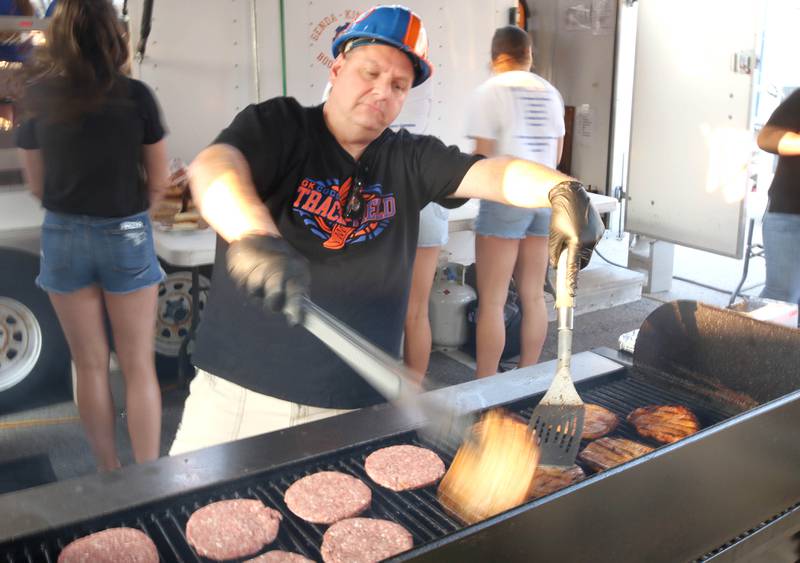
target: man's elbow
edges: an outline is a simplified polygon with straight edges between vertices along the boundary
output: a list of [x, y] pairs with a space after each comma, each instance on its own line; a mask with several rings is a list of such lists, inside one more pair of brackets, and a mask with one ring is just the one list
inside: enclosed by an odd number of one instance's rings
[[762, 128], [756, 140], [758, 146], [761, 150], [775, 154], [777, 154], [778, 146], [778, 142], [783, 133], [783, 132], [772, 127], [767, 126]]
[[763, 151], [765, 151], [769, 152], [769, 150], [766, 139], [764, 133], [763, 129], [762, 131], [758, 136], [756, 140], [757, 142], [758, 147]]

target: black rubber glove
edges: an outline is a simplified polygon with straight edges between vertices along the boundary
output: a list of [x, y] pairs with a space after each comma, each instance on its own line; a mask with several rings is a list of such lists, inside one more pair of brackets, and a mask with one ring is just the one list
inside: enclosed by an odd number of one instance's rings
[[301, 323], [303, 312], [302, 299], [308, 292], [310, 284], [310, 273], [307, 260], [302, 256], [283, 238], [265, 234], [250, 234], [237, 241], [231, 242], [226, 255], [228, 272], [236, 284], [250, 296], [260, 301], [273, 312], [283, 312], [291, 326]]
[[605, 229], [599, 214], [591, 204], [588, 194], [579, 182], [566, 181], [558, 184], [550, 190], [549, 195], [552, 211], [549, 239], [549, 257], [551, 266], [556, 269], [561, 252], [565, 247], [568, 251], [567, 287], [571, 298], [576, 295], [578, 271], [588, 265], [597, 242], [601, 239]]

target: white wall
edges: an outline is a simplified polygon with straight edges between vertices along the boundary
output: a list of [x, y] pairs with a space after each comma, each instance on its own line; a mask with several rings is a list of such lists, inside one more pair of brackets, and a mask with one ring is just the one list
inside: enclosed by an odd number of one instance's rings
[[[473, 143], [464, 137], [464, 115], [470, 93], [490, 75], [490, 42], [495, 28], [507, 24], [508, 10], [517, 3], [509, 0], [461, 0], [457, 4], [451, 0], [407, 0], [402, 3], [417, 13], [423, 21], [429, 36], [429, 58], [435, 69], [429, 82], [419, 88], [426, 92], [415, 92], [415, 99], [431, 97], [431, 105], [427, 133], [436, 135], [449, 144], [458, 144], [463, 150], [472, 151]], [[331, 46], [335, 28], [353, 19], [361, 12], [375, 4], [374, 0], [344, 0], [308, 1], [294, 0], [286, 3], [286, 13], [287, 93], [305, 104], [317, 104], [327, 81], [329, 69], [332, 59]]]
[[[188, 162], [226, 126], [237, 112], [256, 99], [250, 0], [170, 0], [154, 2], [152, 28], [144, 60], [134, 63], [134, 75], [152, 87], [161, 106], [164, 121], [169, 131], [167, 142], [172, 157], [179, 157]], [[132, 0], [128, 3], [133, 47], [138, 43], [143, 0]]]
[[650, 0], [639, 4], [626, 225], [627, 230], [657, 239], [733, 257], [741, 257], [744, 221], [744, 199], [748, 191], [749, 163], [756, 148], [751, 130], [752, 76], [734, 71], [733, 54], [746, 51], [755, 52], [764, 8], [764, 0], [705, 0], [700, 3], [689, 0]]
[[[319, 103], [326, 82], [330, 60], [330, 47], [335, 29], [375, 3], [371, 0], [285, 1], [284, 8], [285, 29], [281, 29], [280, 1], [272, 0], [171, 0], [154, 2], [152, 29], [144, 60], [134, 65], [134, 74], [154, 88], [171, 134], [168, 138], [171, 155], [189, 161], [248, 103], [284, 94], [283, 59], [285, 53], [285, 93], [308, 105]], [[490, 43], [495, 27], [507, 24], [509, 8], [516, 6], [513, 0], [462, 0], [455, 10], [453, 0], [408, 0], [403, 3], [422, 16], [430, 41], [429, 57], [435, 69], [426, 93], [414, 93], [417, 98], [431, 98], [426, 132], [440, 136], [447, 144], [457, 144], [464, 150], [471, 150], [474, 144], [464, 136], [464, 114], [470, 92], [489, 76]], [[143, 0], [128, 0], [133, 46], [138, 40]]]
[[605, 194], [611, 190], [607, 185], [609, 145], [613, 83], [615, 27], [617, 0], [528, 0], [531, 11], [531, 27], [536, 53], [535, 70], [554, 84], [564, 98], [565, 104], [576, 107], [571, 173], [583, 182]]

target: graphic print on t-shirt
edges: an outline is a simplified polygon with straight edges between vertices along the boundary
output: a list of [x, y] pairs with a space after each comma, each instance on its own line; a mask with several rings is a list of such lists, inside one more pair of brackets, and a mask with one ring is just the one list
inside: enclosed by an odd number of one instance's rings
[[512, 87], [511, 91], [517, 107], [516, 115], [523, 116], [522, 122], [516, 123], [514, 135], [521, 147], [529, 153], [526, 157], [537, 162], [541, 162], [541, 154], [548, 152], [548, 148], [557, 142], [557, 137], [552, 134], [552, 122], [551, 113], [552, 101], [548, 93], [535, 91], [528, 88]]
[[382, 184], [374, 184], [362, 188], [360, 196], [361, 208], [351, 217], [346, 217], [344, 211], [352, 183], [352, 178], [348, 178], [342, 183], [338, 179], [318, 180], [305, 178], [296, 189], [296, 197], [292, 205], [292, 211], [303, 219], [303, 223], [312, 233], [323, 241], [322, 246], [331, 250], [339, 250], [348, 245], [360, 243], [378, 237], [386, 228], [396, 213], [396, 202], [393, 194], [384, 194]]

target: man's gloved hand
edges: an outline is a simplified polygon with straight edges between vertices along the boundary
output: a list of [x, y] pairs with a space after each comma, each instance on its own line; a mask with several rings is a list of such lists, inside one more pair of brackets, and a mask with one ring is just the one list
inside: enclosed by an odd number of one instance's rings
[[290, 325], [301, 323], [303, 314], [302, 299], [308, 292], [310, 284], [310, 273], [307, 260], [296, 251], [286, 240], [281, 237], [264, 234], [251, 234], [230, 243], [226, 256], [228, 272], [236, 284], [250, 296], [260, 301], [273, 312], [284, 312]]
[[588, 265], [595, 246], [602, 236], [605, 229], [599, 214], [590, 203], [589, 196], [581, 184], [575, 181], [566, 181], [558, 184], [550, 190], [549, 195], [552, 211], [549, 240], [549, 257], [551, 266], [556, 269], [561, 252], [565, 247], [568, 251], [567, 287], [571, 298], [576, 295], [578, 271]]

